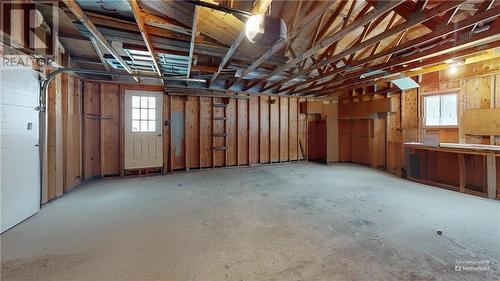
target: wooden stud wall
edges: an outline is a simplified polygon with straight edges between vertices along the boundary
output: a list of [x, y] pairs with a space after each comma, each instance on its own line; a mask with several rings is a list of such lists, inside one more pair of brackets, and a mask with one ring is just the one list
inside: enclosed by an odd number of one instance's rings
[[[47, 108], [47, 157], [45, 178], [42, 185], [42, 204], [58, 197], [80, 183], [81, 179], [81, 97], [81, 81], [73, 75], [63, 74], [56, 77], [48, 87]], [[62, 53], [60, 45], [56, 52], [55, 61], [64, 66], [69, 66], [70, 57]]]
[[[297, 111], [299, 100], [293, 97], [271, 98], [267, 96], [251, 96], [247, 99], [230, 99], [226, 108], [212, 106], [224, 103], [221, 98], [190, 96], [166, 95], [164, 99], [164, 173], [179, 170], [232, 166], [251, 165], [262, 163], [292, 161], [304, 159], [299, 146], [301, 142], [305, 150], [306, 117]], [[84, 178], [123, 175], [123, 142], [122, 138], [123, 100], [124, 90], [131, 89], [161, 91], [161, 87], [123, 85], [108, 83], [84, 82], [83, 113], [85, 117], [84, 124]], [[211, 147], [221, 147], [225, 145], [227, 149], [227, 158], [224, 150], [213, 151]], [[227, 133], [226, 137], [213, 137], [213, 134]], [[224, 116], [225, 111], [226, 120], [212, 120]]]

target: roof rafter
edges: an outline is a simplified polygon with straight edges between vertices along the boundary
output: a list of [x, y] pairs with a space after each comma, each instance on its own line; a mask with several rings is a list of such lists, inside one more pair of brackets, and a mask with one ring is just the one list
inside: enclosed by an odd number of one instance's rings
[[[100, 61], [106, 70], [106, 71], [111, 73], [112, 72], [110, 67], [109, 65], [104, 58], [104, 56], [102, 50], [101, 51], [100, 47], [95, 38], [90, 38], [91, 43], [94, 49], [98, 56]], [[115, 80], [115, 77], [113, 76], [110, 77], [112, 78], [110, 79]]]
[[[312, 24], [317, 17], [323, 13], [335, 2], [331, 1], [325, 8], [318, 6], [305, 17], [301, 26], [296, 29], [284, 40], [279, 40], [276, 42], [263, 54], [247, 68], [243, 71], [239, 77], [233, 82], [232, 86], [236, 85], [240, 81], [268, 59], [282, 48], [289, 42], [293, 41], [296, 37], [300, 35], [303, 30]], [[245, 88], [246, 89], [252, 88], [247, 85]]]
[[[92, 22], [88, 18], [79, 5], [73, 0], [62, 0], [64, 3], [72, 12], [78, 19], [88, 30], [96, 40], [98, 42], [109, 52], [110, 52], [129, 74], [134, 75], [135, 73], [125, 61], [118, 53], [109, 43], [107, 40]], [[138, 81], [138, 77], [134, 77], [134, 80]]]
[[427, 10], [421, 18], [414, 18], [396, 26], [369, 39], [339, 53], [332, 57], [323, 60], [317, 64], [313, 65], [301, 72], [288, 77], [266, 88], [265, 90], [271, 89], [291, 80], [301, 76], [314, 70], [317, 68], [327, 65], [338, 60], [376, 43], [386, 38], [418, 24], [422, 23], [437, 16], [442, 13], [454, 8], [465, 1], [447, 1], [449, 2], [444, 2], [430, 10]]
[[[240, 45], [246, 37], [245, 29], [242, 29], [231, 46], [224, 57], [219, 65], [218, 70], [212, 77], [210, 81], [210, 84], [214, 83], [220, 73], [229, 61]], [[252, 14], [260, 14], [265, 12], [270, 4], [272, 0], [257, 0], [254, 2], [254, 6], [252, 10]]]
[[[409, 56], [396, 59], [392, 61], [374, 66], [370, 69], [377, 70], [391, 68], [390, 74], [384, 74], [376, 75], [360, 79], [360, 72], [353, 73], [345, 77], [345, 80], [340, 81], [336, 81], [334, 85], [320, 91], [319, 93], [335, 90], [340, 90], [351, 87], [363, 80], [371, 80], [389, 75], [393, 75], [405, 70], [409, 70], [418, 67], [429, 65], [429, 62], [420, 62], [420, 60], [428, 59], [434, 63], [438, 63], [448, 59], [454, 58], [460, 55], [461, 56], [469, 54], [466, 50], [476, 50], [483, 51], [494, 46], [498, 46], [500, 43], [500, 22], [496, 22], [489, 30], [472, 35], [461, 40], [459, 42], [451, 41], [445, 44], [438, 44], [432, 48], [426, 50]], [[457, 51], [459, 48], [470, 45], [475, 42], [487, 40], [493, 43], [484, 43], [481, 48], [476, 46], [468, 49]], [[346, 84], [347, 80], [357, 78], [350, 84]]]
[[146, 46], [152, 58], [153, 64], [155, 69], [159, 76], [163, 75], [162, 74], [157, 58], [157, 55], [153, 45], [147, 31], [145, 27], [144, 21], [143, 21], [140, 9], [136, 0], [129, 0], [130, 5], [135, 19], [138, 27], [143, 38]]
[[[318, 42], [315, 46], [300, 54], [294, 59], [289, 60], [286, 64], [278, 67], [273, 71], [255, 83], [266, 80], [277, 74], [278, 74], [317, 53], [321, 50], [333, 44], [341, 39], [346, 35], [357, 28], [361, 27], [375, 19], [386, 12], [391, 10], [395, 7], [406, 1], [403, 0], [399, 0], [397, 1], [389, 1], [379, 2], [381, 6], [376, 9], [371, 11], [367, 13], [362, 17], [353, 21], [352, 23], [341, 29], [337, 32], [329, 33], [325, 38]], [[273, 86], [272, 88], [276, 87], [277, 83]], [[266, 90], [270, 89], [269, 86]], [[302, 71], [299, 73], [303, 73]]]
[[191, 38], [189, 50], [189, 55], [187, 72], [186, 77], [189, 79], [193, 61], [193, 56], [195, 44], [196, 31], [200, 7], [195, 5], [194, 9], [192, 27], [191, 32]]

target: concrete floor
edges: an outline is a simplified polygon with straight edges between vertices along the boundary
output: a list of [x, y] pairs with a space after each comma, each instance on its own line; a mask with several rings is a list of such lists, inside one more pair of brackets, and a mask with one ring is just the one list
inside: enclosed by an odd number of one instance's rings
[[[1, 236], [1, 280], [135, 280], [436, 280], [500, 280], [500, 202], [418, 184], [361, 166], [342, 164], [327, 166], [309, 163], [296, 163], [246, 168], [215, 170], [151, 177], [106, 180], [89, 183], [48, 204], [36, 215]], [[487, 271], [455, 271], [456, 262], [489, 262]]]

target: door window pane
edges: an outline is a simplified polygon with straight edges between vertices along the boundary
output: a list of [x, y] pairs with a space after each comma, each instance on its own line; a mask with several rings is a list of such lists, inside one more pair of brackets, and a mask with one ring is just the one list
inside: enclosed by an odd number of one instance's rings
[[132, 123], [132, 131], [135, 132], [139, 132], [140, 130], [140, 125], [139, 121], [133, 120]]
[[133, 120], [137, 120], [140, 119], [140, 109], [138, 108], [132, 108], [132, 118]]
[[148, 97], [142, 97], [141, 95], [140, 99], [141, 99], [140, 107], [143, 108], [147, 108], [148, 106]]
[[132, 96], [132, 107], [135, 108], [139, 108], [140, 106], [140, 97], [138, 96]]
[[148, 106], [149, 108], [153, 108], [154, 110], [155, 106], [155, 97], [149, 97]]
[[132, 117], [131, 115], [132, 123], [132, 132], [156, 132], [156, 124], [155, 126], [156, 118], [155, 103], [156, 97], [136, 96], [132, 96]]
[[155, 109], [148, 109], [149, 113], [148, 114], [148, 120], [155, 120]]
[[157, 130], [155, 128], [155, 124], [156, 122], [154, 121], [148, 121], [148, 130], [149, 132], [153, 132]]

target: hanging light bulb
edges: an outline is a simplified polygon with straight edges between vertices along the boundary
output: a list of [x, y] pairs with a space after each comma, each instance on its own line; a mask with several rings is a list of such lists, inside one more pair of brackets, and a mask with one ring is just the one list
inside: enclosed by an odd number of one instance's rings
[[247, 21], [245, 27], [245, 34], [249, 41], [255, 44], [259, 45], [268, 46], [281, 39], [285, 39], [287, 36], [287, 30], [286, 25], [283, 19], [279, 18], [274, 18], [270, 16], [264, 14], [260, 14], [251, 16]]
[[252, 42], [254, 42], [254, 40], [258, 34], [262, 34], [264, 33], [264, 29], [263, 25], [264, 21], [264, 16], [265, 15], [262, 14], [258, 15], [254, 15], [249, 18], [246, 23], [245, 28], [246, 37]]

